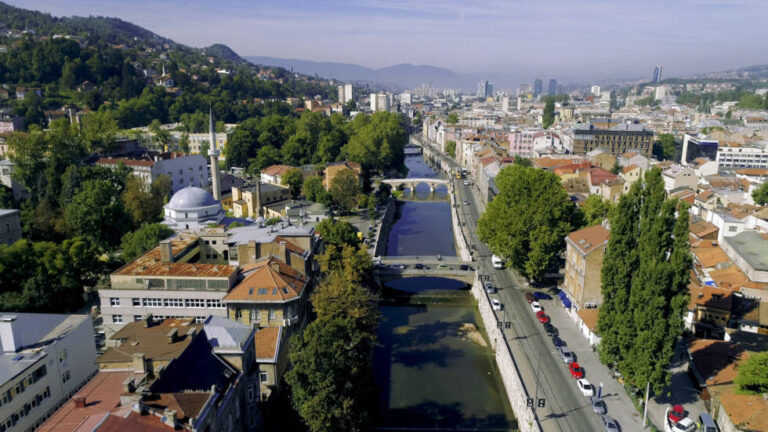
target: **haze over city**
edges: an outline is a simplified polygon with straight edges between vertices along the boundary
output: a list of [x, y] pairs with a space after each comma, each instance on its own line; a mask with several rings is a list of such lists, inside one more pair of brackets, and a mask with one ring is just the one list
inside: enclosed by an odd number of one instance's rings
[[240, 54], [350, 63], [376, 68], [402, 63], [425, 64], [448, 68], [462, 74], [503, 73], [519, 76], [553, 75], [563, 80], [587, 80], [648, 77], [655, 63], [664, 64], [667, 77], [723, 70], [762, 63], [766, 60], [760, 56], [768, 47], [764, 27], [768, 13], [768, 2], [756, 0], [724, 1], [702, 0], [671, 1], [584, 1], [548, 0], [537, 2], [483, 1], [468, 3], [460, 0], [411, 2], [407, 0], [325, 1], [231, 1], [211, 2], [174, 0], [161, 2], [152, 0], [122, 1], [77, 0], [53, 3], [45, 0], [12, 0], [11, 4], [61, 15], [92, 15], [115, 16], [142, 26], [171, 39], [194, 46], [207, 46], [218, 42], [226, 44]]

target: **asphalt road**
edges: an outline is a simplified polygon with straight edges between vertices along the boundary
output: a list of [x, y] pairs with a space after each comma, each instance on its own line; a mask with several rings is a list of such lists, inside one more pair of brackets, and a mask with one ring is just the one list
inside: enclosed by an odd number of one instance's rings
[[[545, 399], [545, 407], [535, 409], [543, 430], [564, 432], [577, 431], [599, 431], [604, 430], [599, 416], [593, 413], [587, 397], [581, 394], [551, 341], [538, 321], [524, 298], [525, 287], [516, 278], [511, 270], [493, 270], [490, 260], [491, 254], [476, 236], [477, 221], [480, 215], [480, 207], [470, 186], [463, 186], [463, 180], [454, 180], [456, 185], [457, 199], [459, 206], [459, 217], [468, 235], [468, 241], [475, 246], [474, 256], [481, 273], [490, 275], [490, 279], [500, 290], [495, 296], [505, 305], [500, 317], [502, 321], [511, 323], [511, 328], [504, 331], [525, 385], [531, 396]], [[464, 205], [462, 201], [468, 201], [469, 205]]]

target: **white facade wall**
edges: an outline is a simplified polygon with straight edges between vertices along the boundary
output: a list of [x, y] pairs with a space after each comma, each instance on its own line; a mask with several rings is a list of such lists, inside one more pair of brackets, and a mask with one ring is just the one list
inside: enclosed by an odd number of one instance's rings
[[716, 158], [720, 168], [768, 168], [768, 148], [744, 147], [718, 147]]
[[172, 192], [174, 193], [185, 187], [192, 186], [205, 188], [209, 185], [208, 178], [209, 176], [207, 160], [201, 155], [190, 155], [157, 161], [151, 168], [151, 177], [153, 181], [160, 175], [166, 174], [170, 177], [172, 184]]

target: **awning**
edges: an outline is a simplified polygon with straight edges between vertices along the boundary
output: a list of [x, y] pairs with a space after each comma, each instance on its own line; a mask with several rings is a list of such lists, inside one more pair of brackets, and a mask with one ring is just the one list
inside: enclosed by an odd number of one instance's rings
[[558, 295], [562, 302], [563, 306], [567, 308], [571, 308], [571, 302], [567, 295], [565, 291], [561, 290]]
[[566, 297], [562, 299], [562, 304], [563, 302], [564, 307], [569, 308], [571, 308], [571, 301]]
[[568, 297], [565, 292], [566, 291], [561, 290], [559, 291], [558, 297], [562, 300]]

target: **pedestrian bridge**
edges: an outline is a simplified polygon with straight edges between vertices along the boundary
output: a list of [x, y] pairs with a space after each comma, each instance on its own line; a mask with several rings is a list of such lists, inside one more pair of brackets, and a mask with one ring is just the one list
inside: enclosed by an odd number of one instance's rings
[[382, 180], [382, 183], [388, 184], [394, 188], [398, 188], [402, 187], [414, 190], [417, 185], [421, 184], [425, 184], [429, 186], [430, 192], [434, 192], [436, 188], [441, 185], [448, 187], [450, 181], [437, 178], [405, 178], [403, 179], [388, 179]]

